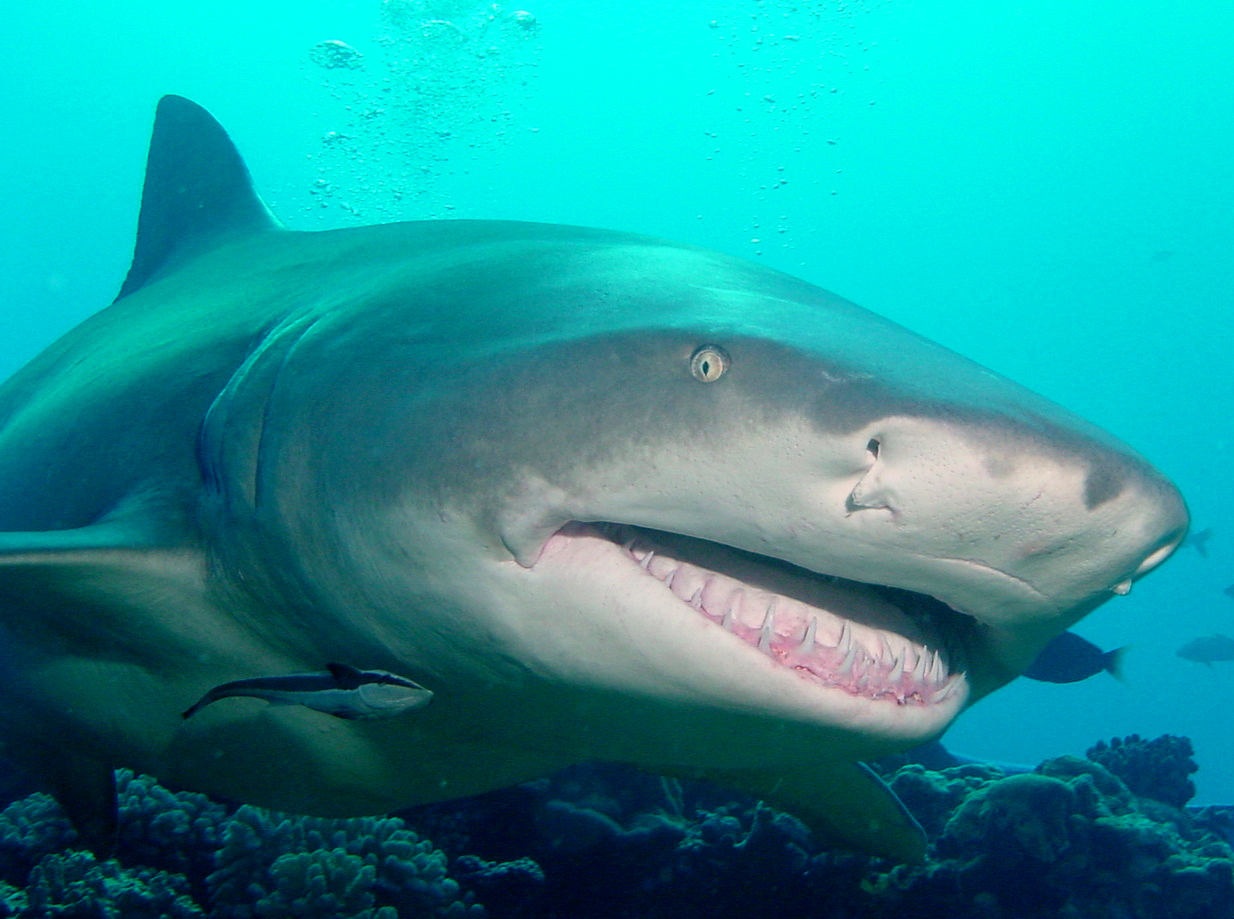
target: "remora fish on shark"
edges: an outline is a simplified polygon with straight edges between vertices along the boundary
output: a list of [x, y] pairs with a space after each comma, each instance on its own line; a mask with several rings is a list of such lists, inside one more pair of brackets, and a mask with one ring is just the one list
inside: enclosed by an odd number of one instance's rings
[[[44, 769], [79, 826], [103, 827], [112, 766], [129, 766], [175, 785], [290, 811], [326, 815], [367, 814], [494, 789], [590, 758], [623, 761], [678, 776], [703, 776], [762, 795], [841, 843], [907, 860], [923, 857], [921, 829], [861, 762], [935, 739], [964, 707], [1014, 678], [1052, 638], [1163, 561], [1184, 536], [1188, 514], [1174, 487], [1131, 449], [1066, 411], [963, 358], [804, 281], [727, 255], [626, 233], [520, 222], [426, 221], [318, 232], [284, 230], [256, 195], [244, 164], [222, 128], [193, 102], [166, 96], [155, 119], [132, 267], [116, 301], [53, 345], [0, 389], [0, 726], [13, 749]], [[381, 720], [342, 720], [301, 705], [213, 704], [184, 721], [185, 707], [222, 682], [313, 671], [326, 659], [409, 676], [435, 693], [432, 706]]]
[[363, 671], [340, 663], [329, 663], [325, 673], [310, 673], [245, 679], [227, 682], [213, 688], [182, 714], [187, 720], [203, 707], [223, 698], [246, 697], [262, 699], [272, 703], [298, 705], [345, 719], [386, 718], [422, 707], [431, 701], [433, 693], [412, 681], [384, 671]]

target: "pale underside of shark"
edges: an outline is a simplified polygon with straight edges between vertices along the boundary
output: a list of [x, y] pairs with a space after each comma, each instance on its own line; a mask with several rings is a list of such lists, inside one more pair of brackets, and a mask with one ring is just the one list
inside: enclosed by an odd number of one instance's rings
[[[1158, 564], [1182, 540], [1188, 516], [1174, 487], [1126, 446], [1049, 402], [946, 350], [806, 282], [723, 254], [619, 232], [518, 222], [428, 221], [319, 232], [283, 230], [255, 194], [243, 163], [218, 123], [190, 101], [165, 97], [155, 121], [133, 265], [118, 299], [41, 354], [0, 391], [0, 715], [6, 751], [42, 772], [82, 827], [103, 828], [112, 766], [132, 766], [171, 784], [286, 810], [329, 815], [365, 814], [486, 791], [587, 759], [619, 760], [680, 776], [708, 776], [780, 804], [839, 842], [909, 860], [923, 853], [921, 830], [860, 762], [936, 738], [964, 707], [1013, 678], [1052, 637]], [[385, 718], [344, 719], [306, 705], [218, 695], [186, 721], [181, 713], [217, 686], [320, 672], [326, 660], [396, 676], [431, 693], [432, 702]]]

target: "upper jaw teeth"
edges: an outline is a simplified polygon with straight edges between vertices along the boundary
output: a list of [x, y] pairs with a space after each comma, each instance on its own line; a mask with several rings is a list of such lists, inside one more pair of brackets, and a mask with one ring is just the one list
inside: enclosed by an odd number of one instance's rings
[[947, 652], [925, 647], [899, 634], [853, 622], [821, 608], [787, 597], [749, 586], [736, 579], [678, 559], [656, 549], [637, 538], [629, 538], [622, 545], [623, 552], [689, 606], [774, 659], [804, 675], [853, 694], [904, 705], [939, 704], [956, 693], [964, 674], [952, 671]]

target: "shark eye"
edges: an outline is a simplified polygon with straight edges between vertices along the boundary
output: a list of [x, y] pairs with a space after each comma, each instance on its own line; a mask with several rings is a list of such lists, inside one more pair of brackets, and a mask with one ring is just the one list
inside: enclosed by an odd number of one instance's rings
[[730, 365], [731, 360], [726, 350], [718, 345], [706, 344], [697, 348], [690, 357], [690, 370], [695, 379], [701, 382], [710, 383], [717, 381], [726, 373]]

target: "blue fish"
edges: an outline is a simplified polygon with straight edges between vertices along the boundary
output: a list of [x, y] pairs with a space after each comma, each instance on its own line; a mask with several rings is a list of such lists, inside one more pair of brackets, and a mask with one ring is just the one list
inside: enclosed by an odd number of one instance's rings
[[1059, 683], [1078, 682], [1104, 671], [1121, 680], [1122, 661], [1128, 648], [1123, 646], [1107, 652], [1070, 630], [1053, 637], [1025, 672], [1024, 676], [1040, 681]]
[[1234, 639], [1224, 634], [1214, 633], [1209, 635], [1196, 638], [1185, 644], [1176, 651], [1177, 656], [1211, 667], [1213, 662], [1234, 660]]
[[1182, 547], [1194, 548], [1200, 556], [1206, 558], [1208, 557], [1208, 543], [1215, 534], [1215, 529], [1210, 527], [1190, 534], [1183, 540]]

